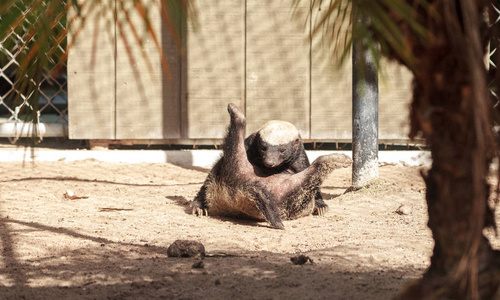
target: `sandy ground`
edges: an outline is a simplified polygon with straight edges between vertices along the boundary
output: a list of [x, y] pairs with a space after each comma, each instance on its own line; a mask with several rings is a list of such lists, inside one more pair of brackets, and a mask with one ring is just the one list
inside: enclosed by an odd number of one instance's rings
[[[192, 216], [188, 204], [194, 197], [206, 176], [208, 169], [182, 167], [170, 164], [115, 164], [88, 160], [78, 162], [39, 162], [23, 167], [22, 163], [1, 163], [0, 171], [0, 298], [5, 299], [390, 299], [408, 282], [419, 277], [429, 265], [433, 244], [430, 231], [426, 226], [425, 188], [419, 173], [419, 168], [389, 165], [380, 167], [380, 179], [369, 187], [352, 193], [342, 194], [351, 184], [351, 169], [336, 170], [321, 187], [330, 211], [323, 217], [312, 216], [284, 222], [285, 230], [272, 229], [264, 222]], [[209, 256], [204, 258], [204, 269], [192, 268], [199, 258], [167, 258], [167, 247], [177, 239], [195, 240], [203, 243]], [[298, 254], [308, 255], [314, 262], [295, 266], [289, 259]], [[64, 197], [67, 190], [85, 198], [71, 200]], [[487, 232], [496, 249], [500, 248], [500, 240]], [[401, 204], [406, 214], [396, 213]]]

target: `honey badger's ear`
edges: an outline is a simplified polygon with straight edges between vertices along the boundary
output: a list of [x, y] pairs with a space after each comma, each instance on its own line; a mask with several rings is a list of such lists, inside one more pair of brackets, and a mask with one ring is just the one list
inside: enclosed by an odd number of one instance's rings
[[293, 141], [293, 145], [296, 149], [300, 144], [300, 138], [296, 138], [294, 142]]

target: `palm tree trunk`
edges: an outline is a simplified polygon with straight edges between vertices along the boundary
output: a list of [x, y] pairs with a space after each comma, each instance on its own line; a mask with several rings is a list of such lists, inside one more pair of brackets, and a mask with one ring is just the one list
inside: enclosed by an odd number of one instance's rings
[[[482, 229], [487, 226], [491, 226], [492, 213], [487, 204], [489, 188], [486, 180], [490, 159], [485, 147], [480, 146], [488, 143], [484, 140], [488, 133], [476, 131], [475, 124], [478, 120], [474, 112], [476, 99], [470, 94], [470, 86], [466, 85], [458, 90], [433, 86], [424, 87], [417, 83], [415, 87], [415, 95], [427, 90], [431, 94], [440, 96], [434, 100], [435, 109], [427, 125], [432, 129], [427, 138], [430, 145], [433, 158], [432, 168], [424, 177], [427, 188], [426, 198], [428, 207], [429, 219], [428, 225], [432, 232], [435, 243], [430, 267], [420, 282], [406, 290], [402, 299], [408, 299], [408, 296], [416, 296], [415, 299], [426, 299], [433, 296], [439, 299], [493, 299], [500, 296], [500, 254], [492, 250], [488, 242], [482, 235]], [[447, 81], [447, 86], [458, 86], [464, 82], [458, 75], [455, 82]], [[483, 120], [488, 120], [486, 113], [481, 116]], [[454, 99], [448, 102], [444, 99]]]
[[449, 0], [433, 3], [443, 18], [432, 19], [434, 38], [426, 45], [413, 45], [418, 48], [417, 66], [413, 70], [415, 77], [411, 117], [412, 125], [411, 135], [423, 133], [431, 149], [434, 165], [424, 177], [427, 187], [426, 197], [429, 215], [428, 225], [432, 232], [435, 244], [430, 267], [421, 280], [408, 286], [400, 295], [399, 299], [500, 299], [500, 253], [493, 250], [482, 232], [485, 227], [494, 226], [492, 210], [488, 206], [487, 202], [490, 194], [487, 179], [489, 168], [494, 152], [489, 113], [490, 108], [483, 60], [484, 54], [479, 36], [480, 28], [480, 3], [473, 1], [453, 1]]

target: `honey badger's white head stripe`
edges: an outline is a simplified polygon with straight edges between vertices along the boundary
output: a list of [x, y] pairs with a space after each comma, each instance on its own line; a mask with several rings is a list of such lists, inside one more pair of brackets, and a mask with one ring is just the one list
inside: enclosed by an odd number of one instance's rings
[[299, 132], [296, 127], [292, 124], [288, 122], [284, 121], [269, 121], [262, 126], [258, 131], [261, 139], [268, 144], [272, 145], [272, 146], [285, 144], [289, 143], [293, 141], [299, 137]]

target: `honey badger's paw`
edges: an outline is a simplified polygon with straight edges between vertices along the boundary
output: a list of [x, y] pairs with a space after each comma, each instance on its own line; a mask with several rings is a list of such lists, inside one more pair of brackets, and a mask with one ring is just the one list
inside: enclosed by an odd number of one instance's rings
[[332, 154], [334, 157], [338, 168], [346, 168], [352, 165], [352, 159], [346, 155], [344, 154]]
[[323, 216], [327, 213], [329, 209], [328, 205], [324, 203], [320, 204], [316, 203], [316, 205], [313, 212], [313, 215]]
[[330, 154], [328, 155], [324, 155], [317, 158], [317, 159], [312, 163], [316, 165], [321, 169], [325, 169], [330, 171], [336, 169], [349, 167], [352, 163], [352, 160], [347, 156], [343, 154]]
[[197, 201], [192, 201], [190, 205], [192, 209], [192, 214], [198, 216], [208, 216], [208, 208], [203, 206], [202, 203], [201, 203]]
[[229, 103], [227, 108], [231, 118], [231, 120], [237, 124], [245, 124], [246, 122], [246, 118], [245, 116], [238, 106], [232, 103]]

